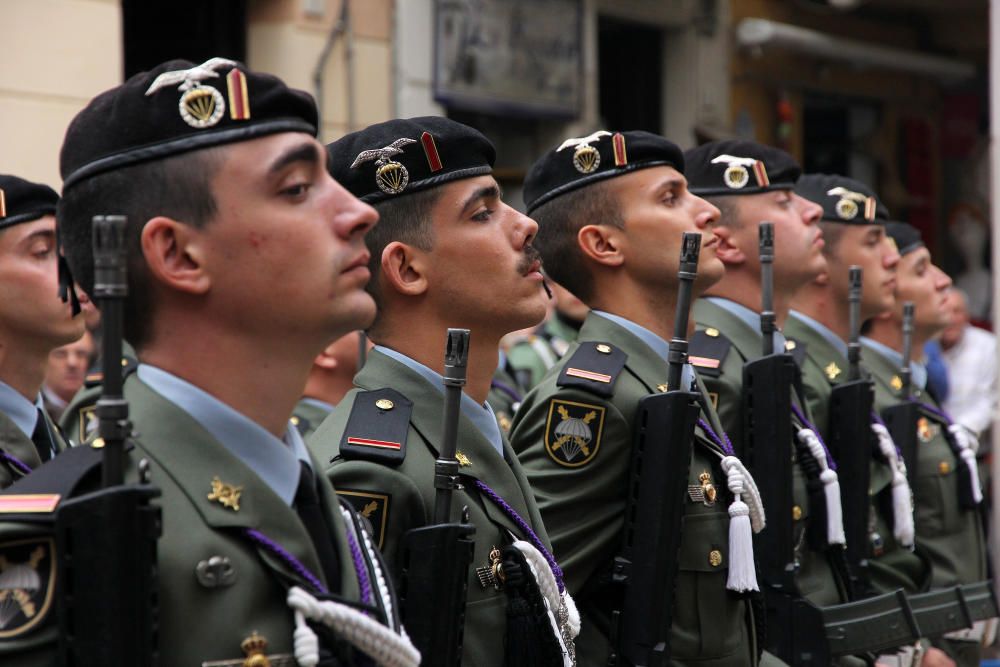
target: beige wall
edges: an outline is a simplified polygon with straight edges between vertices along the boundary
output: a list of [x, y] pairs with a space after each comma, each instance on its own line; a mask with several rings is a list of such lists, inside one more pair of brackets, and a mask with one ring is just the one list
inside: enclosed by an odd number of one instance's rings
[[75, 114], [96, 94], [119, 83], [122, 77], [121, 10], [118, 0], [3, 0], [0, 4], [0, 25], [3, 37], [3, 47], [0, 51], [0, 172], [16, 174], [29, 179], [48, 183], [57, 188], [62, 184], [58, 174], [58, 153], [67, 125]]
[[[348, 132], [392, 117], [392, 28], [394, 0], [349, 0], [352, 26], [354, 107], [354, 128], [349, 127], [348, 100], [348, 79], [346, 67], [346, 37], [339, 38], [324, 68], [322, 109], [324, 116], [319, 140], [327, 143]], [[326, 0], [321, 16], [306, 14], [303, 0], [253, 0], [249, 6], [247, 61], [251, 67], [278, 75], [291, 85], [314, 93], [313, 72], [328, 36], [340, 16], [342, 0]]]

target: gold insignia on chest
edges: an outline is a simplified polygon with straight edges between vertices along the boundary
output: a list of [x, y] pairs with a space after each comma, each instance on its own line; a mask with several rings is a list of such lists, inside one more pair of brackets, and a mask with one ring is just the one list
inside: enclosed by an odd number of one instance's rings
[[243, 487], [223, 483], [218, 476], [214, 476], [211, 483], [212, 491], [207, 495], [207, 499], [211, 501], [217, 501], [222, 505], [235, 511], [240, 511], [239, 502]]
[[458, 462], [460, 467], [467, 467], [472, 465], [472, 463], [468, 456], [460, 451], [456, 451], [455, 457]]
[[603, 428], [605, 409], [600, 406], [553, 399], [550, 404], [544, 437], [546, 449], [552, 459], [559, 464], [568, 467], [579, 467], [594, 459], [599, 447]]
[[378, 409], [387, 411], [394, 409], [394, 403], [389, 399], [384, 398], [378, 399], [375, 403], [375, 405]]
[[917, 432], [918, 438], [921, 442], [926, 443], [932, 440], [936, 433], [935, 427], [927, 417], [920, 417], [917, 422]]
[[689, 498], [694, 502], [700, 502], [707, 506], [713, 506], [717, 497], [717, 490], [713, 483], [711, 474], [707, 470], [699, 473], [699, 484], [688, 486], [688, 490]]
[[268, 643], [266, 639], [254, 631], [252, 634], [241, 642], [241, 648], [247, 657], [243, 664], [243, 667], [270, 667], [271, 663], [266, 654]]
[[830, 362], [824, 369], [824, 371], [827, 376], [829, 380], [833, 380], [839, 376], [842, 372], [838, 365], [834, 362]]
[[661, 393], [665, 393], [670, 390], [667, 383], [657, 384], [657, 390]]
[[499, 549], [493, 545], [489, 554], [489, 560], [486, 566], [476, 567], [476, 573], [483, 590], [492, 587], [497, 590], [500, 590], [505, 580], [505, 574], [502, 565], [502, 555]]
[[942, 475], [947, 475], [951, 470], [950, 464], [946, 461], [940, 461], [938, 465], [939, 473]]
[[709, 564], [713, 567], [719, 567], [722, 563], [723, 559], [721, 551], [717, 549], [714, 549], [709, 552], [708, 556], [708, 560]]
[[792, 517], [794, 521], [801, 520], [803, 513], [802, 508], [798, 505], [794, 505], [792, 509]]
[[902, 380], [899, 375], [893, 375], [890, 381], [890, 385], [894, 391], [900, 391], [903, 385]]
[[797, 345], [796, 341], [792, 340], [786, 340], [785, 343], [785, 347], [786, 351], [792, 351], [796, 349]]
[[501, 411], [497, 413], [497, 421], [500, 428], [504, 433], [509, 433], [512, 423], [511, 419], [506, 413]]

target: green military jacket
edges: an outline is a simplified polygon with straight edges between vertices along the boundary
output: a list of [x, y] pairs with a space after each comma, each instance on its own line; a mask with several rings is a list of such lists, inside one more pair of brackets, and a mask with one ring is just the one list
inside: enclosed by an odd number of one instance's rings
[[[610, 617], [614, 596], [607, 583], [613, 559], [621, 550], [636, 412], [641, 398], [666, 389], [667, 362], [627, 329], [592, 312], [582, 327], [576, 343], [523, 402], [512, 427], [512, 443], [529, 477], [566, 579], [567, 589], [574, 595], [582, 616], [582, 629], [577, 641], [578, 664], [585, 666], [605, 665], [610, 651]], [[743, 667], [757, 663], [757, 643], [752, 611], [747, 598], [727, 590], [729, 517], [727, 510], [730, 498], [715, 445], [698, 429], [689, 475], [689, 487], [683, 523], [673, 622], [670, 632], [673, 665], [693, 664], [716, 667]], [[580, 346], [596, 346], [602, 349], [618, 349], [627, 356], [620, 372], [603, 380], [614, 392], [608, 398], [581, 387], [557, 386], [560, 375]], [[558, 428], [572, 419], [587, 423], [590, 437], [585, 446], [566, 451], [559, 445]], [[703, 488], [708, 481], [718, 490], [718, 499], [710, 505], [695, 499], [689, 490]], [[722, 430], [715, 413], [710, 407], [703, 415], [717, 433]]]
[[[955, 472], [957, 465], [964, 465], [956, 457], [946, 439], [947, 425], [943, 419], [925, 410], [918, 423], [917, 471], [910, 473], [914, 493], [916, 540], [918, 550], [929, 558], [931, 565], [931, 589], [981, 581], [987, 577], [986, 543], [978, 510], [963, 509], [959, 504], [958, 476]], [[876, 410], [881, 411], [900, 402], [901, 398], [893, 385], [899, 383], [898, 366], [870, 346], [864, 346], [865, 366], [870, 370], [876, 385]], [[940, 410], [939, 405], [929, 394], [913, 386], [913, 398]]]
[[[11, 419], [4, 414], [0, 412], [0, 489], [6, 488], [27, 474], [24, 467], [35, 469], [42, 464], [38, 451], [30, 438], [26, 436]], [[63, 451], [66, 447], [66, 442], [46, 411], [42, 412], [48, 428], [54, 439], [57, 451]]]
[[[443, 434], [444, 395], [416, 371], [375, 349], [355, 379], [358, 389], [350, 391], [308, 442], [313, 452], [323, 463], [340, 496], [349, 501], [373, 524], [375, 536], [396, 582], [401, 574], [401, 545], [407, 531], [432, 524], [435, 499], [434, 467]], [[490, 551], [527, 537], [507, 514], [473, 485], [478, 479], [499, 494], [532, 528], [548, 550], [550, 544], [529, 485], [505, 438], [503, 457], [472, 422], [463, 414], [459, 420], [457, 444], [463, 488], [454, 494], [450, 519], [457, 521], [466, 506], [475, 529], [474, 561], [469, 576], [462, 664], [480, 666], [503, 665], [507, 599], [503, 591], [481, 582], [475, 568], [487, 568], [491, 565]], [[371, 448], [372, 458], [345, 460], [341, 450], [349, 438], [393, 443], [403, 455], [397, 462], [382, 460], [377, 454], [386, 448]], [[361, 422], [351, 419], [353, 413], [375, 404], [380, 418]], [[392, 399], [378, 390], [393, 389]]]
[[316, 430], [322, 422], [330, 413], [333, 407], [321, 401], [304, 397], [295, 406], [291, 419], [292, 424], [296, 427], [304, 440], [309, 438]]
[[[159, 664], [199, 666], [211, 661], [234, 661], [220, 664], [242, 665], [246, 657], [240, 643], [255, 632], [267, 640], [272, 665], [283, 655], [292, 665], [294, 617], [285, 600], [288, 588], [293, 585], [313, 589], [297, 571], [243, 535], [247, 529], [255, 529], [296, 557], [314, 576], [326, 581], [311, 539], [297, 514], [249, 467], [209, 434], [193, 418], [132, 375], [124, 385], [135, 433], [134, 448], [127, 453], [126, 482], [137, 482], [139, 460], [149, 461], [152, 484], [161, 490], [162, 534], [158, 545], [159, 593]], [[32, 619], [15, 617], [0, 635], [0, 664], [22, 666], [51, 665], [57, 636], [55, 604], [41, 596], [42, 589], [49, 590], [55, 573], [37, 572], [46, 585], [41, 588]], [[339, 596], [358, 602], [360, 589], [336, 496], [323, 475], [317, 475], [319, 496], [339, 557], [341, 588]], [[26, 525], [0, 520], [0, 555], [8, 556], [8, 563], [24, 561]], [[239, 490], [236, 507], [211, 498], [214, 478]], [[228, 560], [229, 577], [217, 570], [217, 581], [206, 581], [198, 573], [215, 556]], [[313, 468], [321, 470], [319, 462], [313, 459]]]
[[570, 345], [577, 337], [579, 328], [560, 316], [556, 311], [530, 335], [520, 338], [513, 343], [507, 351], [508, 361], [514, 376], [526, 392], [538, 384], [545, 375], [567, 351]]
[[[692, 364], [696, 367], [716, 405], [721, 423], [740, 451], [743, 438], [743, 365], [762, 356], [762, 334], [737, 316], [710, 300], [700, 299], [694, 305], [693, 314], [698, 332], [692, 339], [690, 349]], [[768, 508], [770, 521], [791, 520], [797, 547], [795, 555], [799, 568], [795, 578], [801, 594], [822, 607], [846, 602], [844, 585], [836, 574], [826, 554], [809, 549], [804, 534], [811, 516], [805, 476], [800, 466], [796, 464], [793, 468], [793, 505], [791, 517], [776, 517], [774, 508]], [[809, 416], [809, 405], [803, 405], [793, 388], [791, 400]], [[803, 426], [794, 415], [789, 415], [797, 429]], [[793, 459], [798, 458], [793, 447]], [[705, 347], [706, 358], [701, 356]]]
[[[103, 370], [99, 367], [94, 367], [88, 374], [83, 385], [63, 412], [59, 425], [67, 440], [74, 444], [79, 444], [87, 441], [89, 437], [95, 433], [97, 428], [96, 404], [101, 395], [103, 379]], [[121, 361], [123, 378], [135, 372], [138, 366], [138, 360], [133, 349], [127, 342], [123, 341], [123, 355]]]
[[[892, 471], [887, 461], [873, 449], [870, 470], [870, 505], [868, 553], [869, 575], [872, 586], [880, 593], [890, 592], [901, 588], [909, 594], [926, 590], [930, 583], [930, 573], [926, 562], [920, 555], [899, 544], [893, 535], [891, 509], [891, 493]], [[830, 437], [829, 408], [833, 388], [848, 378], [848, 359], [818, 331], [793, 313], [787, 319], [784, 332], [797, 347], [805, 393], [817, 427], [825, 439]], [[869, 354], [864, 352], [861, 360], [866, 368], [870, 368]], [[878, 387], [876, 382], [876, 409], [878, 409]]]
[[490, 390], [487, 397], [487, 402], [494, 412], [498, 425], [505, 436], [509, 434], [513, 417], [519, 407], [526, 389], [516, 380], [508, 359], [504, 358], [503, 362], [497, 369], [491, 381]]

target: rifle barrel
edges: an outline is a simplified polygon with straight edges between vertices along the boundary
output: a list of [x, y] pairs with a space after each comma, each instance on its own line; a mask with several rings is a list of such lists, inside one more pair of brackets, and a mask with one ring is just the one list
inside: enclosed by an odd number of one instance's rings
[[458, 422], [461, 408], [461, 397], [466, 381], [470, 334], [468, 329], [449, 328], [446, 341], [444, 382], [445, 389], [443, 438], [439, 456], [435, 464], [435, 497], [434, 520], [437, 524], [449, 523], [452, 494], [457, 485], [458, 463], [456, 459]]
[[863, 277], [863, 269], [858, 266], [850, 266], [849, 271], [849, 331], [848, 354], [849, 370], [848, 379], [853, 381], [860, 378], [860, 311]]
[[759, 255], [761, 266], [761, 280], [762, 308], [760, 316], [763, 341], [763, 355], [768, 356], [774, 353], [774, 332], [776, 328], [773, 301], [773, 272], [774, 250], [774, 226], [772, 222], [761, 222], [759, 229]]
[[903, 303], [903, 320], [902, 324], [903, 342], [903, 355], [902, 366], [900, 370], [900, 378], [902, 382], [901, 392], [904, 397], [908, 396], [910, 392], [911, 382], [911, 371], [910, 366], [912, 358], [912, 337], [914, 325], [915, 307], [913, 302], [908, 301]]
[[683, 367], [687, 359], [687, 331], [694, 281], [696, 277], [702, 234], [694, 232], [685, 232], [683, 236], [680, 257], [678, 297], [674, 322], [674, 334], [670, 344], [668, 358], [668, 389], [673, 390], [682, 389], [681, 382]]

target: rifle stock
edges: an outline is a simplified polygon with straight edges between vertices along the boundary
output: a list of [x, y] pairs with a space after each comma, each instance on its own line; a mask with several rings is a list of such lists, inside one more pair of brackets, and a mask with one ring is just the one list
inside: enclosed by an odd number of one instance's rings
[[465, 329], [449, 329], [445, 355], [445, 373], [444, 430], [439, 456], [435, 463], [435, 489], [434, 524], [408, 531], [404, 537], [401, 597], [403, 604], [404, 623], [415, 645], [421, 652], [423, 665], [430, 667], [452, 667], [461, 664], [469, 568], [473, 560], [475, 527], [468, 522], [468, 508], [464, 509], [461, 522], [450, 522], [453, 491], [459, 488], [457, 449], [457, 434], [462, 388], [465, 384], [470, 332]]
[[698, 394], [681, 389], [681, 379], [687, 353], [686, 331], [700, 245], [700, 234], [685, 233], [681, 253], [679, 296], [668, 360], [668, 392], [646, 396], [640, 400], [635, 422], [632, 461], [626, 508], [622, 551], [614, 560], [613, 581], [624, 587], [621, 609], [613, 613], [613, 652], [608, 664], [625, 666], [664, 667], [668, 664], [671, 653], [669, 633], [671, 626], [686, 493], [695, 426], [700, 410]]
[[57, 511], [55, 532], [58, 556], [59, 632], [60, 665], [133, 665], [145, 667], [157, 664], [157, 541], [161, 533], [160, 509], [149, 502], [161, 492], [149, 484], [143, 461], [140, 465], [140, 482], [124, 484], [125, 443], [131, 431], [127, 403], [122, 394], [121, 355], [123, 301], [127, 294], [125, 229], [127, 220], [122, 216], [96, 216], [93, 221], [93, 241], [95, 260], [94, 297], [102, 311], [104, 383], [96, 410], [99, 421], [99, 437], [92, 446], [103, 446], [102, 489], [66, 500]]

